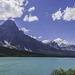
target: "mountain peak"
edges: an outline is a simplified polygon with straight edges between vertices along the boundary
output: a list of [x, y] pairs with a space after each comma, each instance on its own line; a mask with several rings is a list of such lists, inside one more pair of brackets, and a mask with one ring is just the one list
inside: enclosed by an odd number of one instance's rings
[[50, 46], [56, 48], [56, 49], [60, 49], [60, 48], [56, 42], [55, 41], [51, 41], [49, 44]]
[[8, 26], [16, 26], [15, 22], [11, 20], [7, 20], [1, 25]]
[[11, 20], [7, 20], [1, 25], [2, 29], [13, 30], [11, 29], [15, 30], [18, 30], [18, 27], [17, 27], [15, 22]]
[[63, 43], [59, 46], [62, 47], [66, 47], [69, 46]]
[[7, 20], [3, 23], [8, 23], [6, 22], [11, 23], [16, 23], [12, 20]]

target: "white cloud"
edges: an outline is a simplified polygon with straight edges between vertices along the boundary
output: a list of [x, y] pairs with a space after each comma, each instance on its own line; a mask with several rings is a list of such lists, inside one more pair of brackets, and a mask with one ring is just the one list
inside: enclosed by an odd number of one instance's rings
[[63, 44], [61, 43], [68, 44], [68, 41], [64, 40], [60, 39], [62, 38], [58, 38], [54, 40], [57, 44], [58, 42], [58, 45]]
[[31, 12], [35, 10], [35, 7], [30, 7], [32, 8], [29, 8], [28, 12]]
[[31, 29], [21, 28], [22, 31], [26, 33], [28, 33], [30, 30]]
[[49, 40], [43, 40], [42, 43], [46, 43], [45, 44], [49, 42]]
[[30, 13], [29, 17], [27, 14], [24, 18], [23, 21], [33, 22], [34, 21], [38, 21], [39, 20], [37, 16], [32, 16]]
[[36, 39], [36, 38], [41, 39], [43, 37], [41, 36], [37, 37], [35, 36], [29, 35], [30, 37]]
[[64, 9], [62, 13], [60, 9], [56, 12], [53, 14], [52, 15], [53, 20], [60, 20], [62, 18], [64, 20], [68, 21], [75, 20], [75, 6], [73, 7], [66, 7], [65, 11]]
[[36, 36], [32, 37], [35, 39], [36, 39]]
[[18, 18], [22, 16], [23, 14], [24, 7], [23, 6], [23, 2], [26, 0], [0, 0], [0, 20], [6, 20], [10, 18], [14, 19], [12, 18]]
[[75, 7], [71, 8], [72, 7], [68, 7], [64, 10], [63, 15], [64, 13], [63, 17], [63, 21], [64, 20], [68, 21], [75, 20]]
[[41, 36], [37, 37], [40, 39], [43, 37]]
[[61, 7], [58, 11], [53, 14], [52, 15], [53, 20], [55, 21], [56, 20], [60, 20], [62, 16], [61, 9]]
[[36, 39], [38, 37], [30, 35], [30, 37]]
[[27, 1], [29, 0], [26, 0], [25, 6], [27, 6], [29, 2]]
[[34, 36], [30, 35], [28, 35], [32, 38]]
[[[23, 14], [25, 11], [25, 6], [27, 6], [29, 2], [28, 0], [0, 0], [0, 20], [6, 20], [11, 19], [20, 18]], [[36, 16], [28, 15], [30, 16], [26, 15], [24, 19], [24, 21], [29, 21], [30, 22], [39, 20], [38, 19], [38, 17]], [[31, 12], [35, 10], [35, 7], [32, 7], [27, 11]], [[25, 4], [23, 3], [26, 2]]]

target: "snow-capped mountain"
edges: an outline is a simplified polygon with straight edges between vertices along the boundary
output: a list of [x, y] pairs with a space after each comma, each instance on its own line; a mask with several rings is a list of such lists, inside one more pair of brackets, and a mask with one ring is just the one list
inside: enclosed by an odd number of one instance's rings
[[70, 45], [69, 45], [62, 43], [59, 45], [54, 41], [49, 42], [51, 43], [47, 43], [52, 47], [53, 47], [57, 49], [64, 50], [75, 51], [75, 45], [74, 44]]
[[52, 41], [48, 43], [50, 46], [56, 48], [56, 49], [60, 49], [60, 48], [56, 42], [54, 41]]
[[74, 44], [70, 45], [67, 45], [62, 43], [60, 46], [62, 50], [64, 50], [75, 51], [75, 45]]

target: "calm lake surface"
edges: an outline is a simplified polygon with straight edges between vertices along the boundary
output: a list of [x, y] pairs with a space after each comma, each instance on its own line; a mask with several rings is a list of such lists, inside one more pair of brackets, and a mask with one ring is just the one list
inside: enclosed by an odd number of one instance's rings
[[0, 75], [52, 75], [50, 74], [52, 70], [57, 69], [59, 69], [61, 67], [65, 70], [69, 69], [70, 68], [75, 69], [75, 58], [52, 58], [48, 57], [50, 58], [44, 57], [40, 58], [42, 57], [0, 57]]

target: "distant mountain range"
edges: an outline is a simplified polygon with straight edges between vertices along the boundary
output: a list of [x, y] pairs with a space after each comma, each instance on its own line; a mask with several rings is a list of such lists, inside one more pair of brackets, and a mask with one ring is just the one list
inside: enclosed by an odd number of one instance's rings
[[1, 26], [0, 24], [0, 45], [1, 47], [5, 47], [15, 50], [15, 49], [19, 51], [27, 51], [33, 53], [39, 53], [51, 56], [75, 56], [75, 52], [74, 52], [75, 50], [75, 46], [71, 45], [67, 46], [66, 44], [66, 46], [62, 44], [63, 45], [58, 46], [58, 44], [57, 43], [53, 41], [47, 44], [42, 43], [42, 42], [32, 38], [29, 36], [24, 34], [23, 31], [19, 30], [14, 21], [10, 20], [6, 20]]
[[57, 49], [63, 50], [74, 51], [75, 51], [75, 45], [74, 44], [70, 45], [65, 44], [63, 43], [59, 45], [54, 41], [49, 42], [51, 43], [47, 43], [52, 47], [53, 47]]

